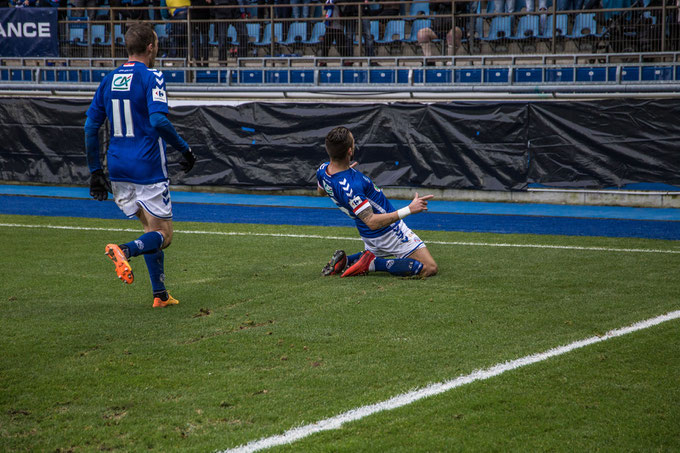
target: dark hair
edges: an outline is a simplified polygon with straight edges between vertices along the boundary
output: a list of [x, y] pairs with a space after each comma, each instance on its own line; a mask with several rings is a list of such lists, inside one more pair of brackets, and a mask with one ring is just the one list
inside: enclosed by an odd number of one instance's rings
[[125, 34], [125, 42], [128, 55], [141, 55], [145, 53], [149, 44], [153, 44], [155, 41], [153, 28], [149, 24], [138, 22], [129, 26]]
[[325, 147], [331, 159], [336, 160], [340, 160], [344, 158], [348, 151], [352, 146], [353, 142], [353, 138], [350, 130], [343, 126], [339, 126], [331, 130], [327, 135], [325, 141]]

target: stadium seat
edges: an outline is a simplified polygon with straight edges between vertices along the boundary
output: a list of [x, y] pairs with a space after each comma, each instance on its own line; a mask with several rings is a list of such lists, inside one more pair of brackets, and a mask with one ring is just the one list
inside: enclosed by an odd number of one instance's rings
[[391, 20], [386, 23], [383, 39], [374, 40], [377, 45], [387, 46], [388, 52], [392, 54], [398, 53], [401, 49], [401, 44], [405, 38], [405, 20]]
[[[553, 35], [553, 22], [555, 29], [555, 34], [556, 46], [563, 46], [563, 39], [568, 36], [568, 14], [558, 14], [556, 21], [553, 15], [547, 15], [546, 27], [539, 39], [546, 43], [549, 49], [552, 47]], [[557, 49], [550, 49], [554, 52]]]
[[293, 22], [290, 27], [286, 39], [280, 43], [286, 46], [301, 45], [306, 40], [307, 32], [307, 22]]
[[120, 46], [124, 46], [125, 44], [124, 34], [122, 31], [122, 25], [120, 24], [115, 24], [114, 27], [114, 41], [116, 45]]
[[431, 19], [415, 19], [411, 24], [410, 32], [409, 37], [402, 40], [402, 42], [407, 44], [414, 48], [418, 45], [417, 35], [419, 30], [431, 27]]
[[[272, 44], [272, 40], [271, 23], [267, 23], [264, 29], [262, 39], [254, 43], [255, 46], [262, 47], [269, 46]], [[274, 30], [273, 41], [275, 45], [283, 41], [282, 36], [282, 23], [274, 23]]]
[[391, 20], [386, 23], [383, 39], [375, 39], [375, 44], [392, 44], [396, 42], [402, 42], [405, 38], [405, 20]]
[[258, 23], [247, 23], [246, 26], [249, 42], [255, 43], [259, 40], [260, 28], [260, 24]]
[[517, 25], [516, 33], [509, 38], [517, 43], [523, 53], [526, 47], [534, 44], [539, 34], [539, 17], [536, 15], [527, 15], [521, 17]]
[[91, 25], [91, 38], [90, 40], [93, 45], [106, 46], [110, 46], [111, 42], [107, 39], [106, 25], [102, 25], [98, 24], [99, 25]]
[[302, 43], [306, 45], [311, 45], [315, 46], [320, 44], [320, 38], [325, 35], [325, 24], [322, 22], [316, 22], [313, 26], [310, 38]]
[[[557, 19], [555, 23], [555, 37], [564, 37], [568, 35], [568, 14], [558, 14]], [[547, 39], [552, 39], [552, 36], [554, 15], [548, 15], [546, 28], [540, 38]]]
[[503, 46], [507, 47], [508, 40], [511, 36], [512, 16], [497, 16], [492, 19], [488, 35], [480, 38], [483, 41], [488, 42], [494, 52], [499, 48]]
[[595, 19], [595, 13], [580, 13], [575, 18], [572, 33], [567, 35], [568, 38], [572, 39], [577, 48], [581, 50], [584, 45], [593, 46], [598, 39], [602, 36], [602, 33], [597, 33], [598, 26]]
[[[409, 16], [415, 16], [422, 15], [429, 16], [430, 13], [429, 2], [414, 2], [410, 4]], [[414, 20], [414, 17], [409, 18]]]

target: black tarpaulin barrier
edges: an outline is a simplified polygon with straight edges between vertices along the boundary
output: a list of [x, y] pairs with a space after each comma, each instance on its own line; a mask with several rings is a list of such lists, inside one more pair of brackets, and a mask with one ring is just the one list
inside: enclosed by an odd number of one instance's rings
[[603, 100], [605, 101], [537, 103], [530, 104], [530, 121], [528, 146], [530, 163], [528, 181], [558, 187], [581, 187], [586, 188], [621, 187], [627, 184], [643, 182], [680, 185], [680, 103], [676, 100]]
[[[185, 175], [178, 169], [179, 153], [169, 149], [168, 158], [172, 183], [191, 185], [224, 185], [248, 188], [313, 188], [316, 184], [314, 175], [319, 164], [328, 159], [323, 146], [326, 133], [336, 125], [345, 125], [353, 131], [359, 148], [356, 157], [361, 165], [360, 169], [380, 186], [405, 186], [457, 189], [522, 190], [532, 183], [566, 187], [606, 187], [638, 182], [650, 182], [680, 185], [680, 160], [677, 150], [679, 101], [661, 101], [612, 100], [584, 102], [478, 102], [359, 104], [335, 103], [249, 103], [236, 106], [182, 106], [171, 109], [170, 120], [192, 147], [199, 159], [191, 173]], [[89, 100], [0, 99], [0, 179], [6, 181], [70, 184], [87, 184], [89, 175], [85, 156], [83, 127]], [[100, 129], [100, 141], [106, 146], [108, 131], [106, 125]]]

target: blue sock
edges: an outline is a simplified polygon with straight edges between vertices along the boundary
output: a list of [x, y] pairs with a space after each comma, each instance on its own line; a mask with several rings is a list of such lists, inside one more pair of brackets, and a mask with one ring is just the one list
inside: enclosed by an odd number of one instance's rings
[[350, 255], [347, 256], [347, 260], [348, 266], [350, 266], [356, 262], [364, 252], [362, 252], [364, 251], [360, 252]]
[[164, 240], [163, 235], [157, 231], [153, 231], [144, 234], [135, 240], [124, 244], [123, 245], [127, 247], [129, 251], [129, 257], [133, 257], [147, 253], [152, 253], [160, 249]]
[[155, 294], [166, 290], [164, 282], [165, 278], [164, 269], [164, 253], [162, 250], [158, 250], [154, 253], [147, 253], [143, 255], [147, 266], [151, 282], [153, 293]]
[[375, 268], [375, 271], [386, 271], [393, 275], [402, 276], [406, 276], [417, 275], [422, 270], [423, 264], [419, 261], [410, 258], [396, 259], [375, 258], [372, 264]]

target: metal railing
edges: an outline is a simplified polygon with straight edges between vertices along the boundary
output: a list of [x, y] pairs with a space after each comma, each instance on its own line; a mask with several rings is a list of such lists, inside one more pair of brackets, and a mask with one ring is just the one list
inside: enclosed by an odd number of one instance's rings
[[[67, 58], [80, 57], [125, 58], [124, 33], [131, 16], [152, 23], [159, 37], [161, 57], [182, 59], [185, 65], [193, 66], [234, 64], [238, 58], [261, 56], [369, 57], [378, 56], [436, 56], [457, 55], [610, 53], [672, 51], [680, 49], [680, 24], [677, 4], [613, 9], [558, 10], [556, 1], [548, 8], [499, 13], [479, 8], [483, 3], [464, 0], [447, 2], [379, 2], [380, 9], [373, 9], [372, 4], [336, 3], [331, 10], [326, 4], [263, 5], [188, 7], [167, 18], [167, 7], [91, 8], [89, 19], [87, 9], [60, 11], [60, 56]], [[309, 17], [299, 13], [309, 7]]]

